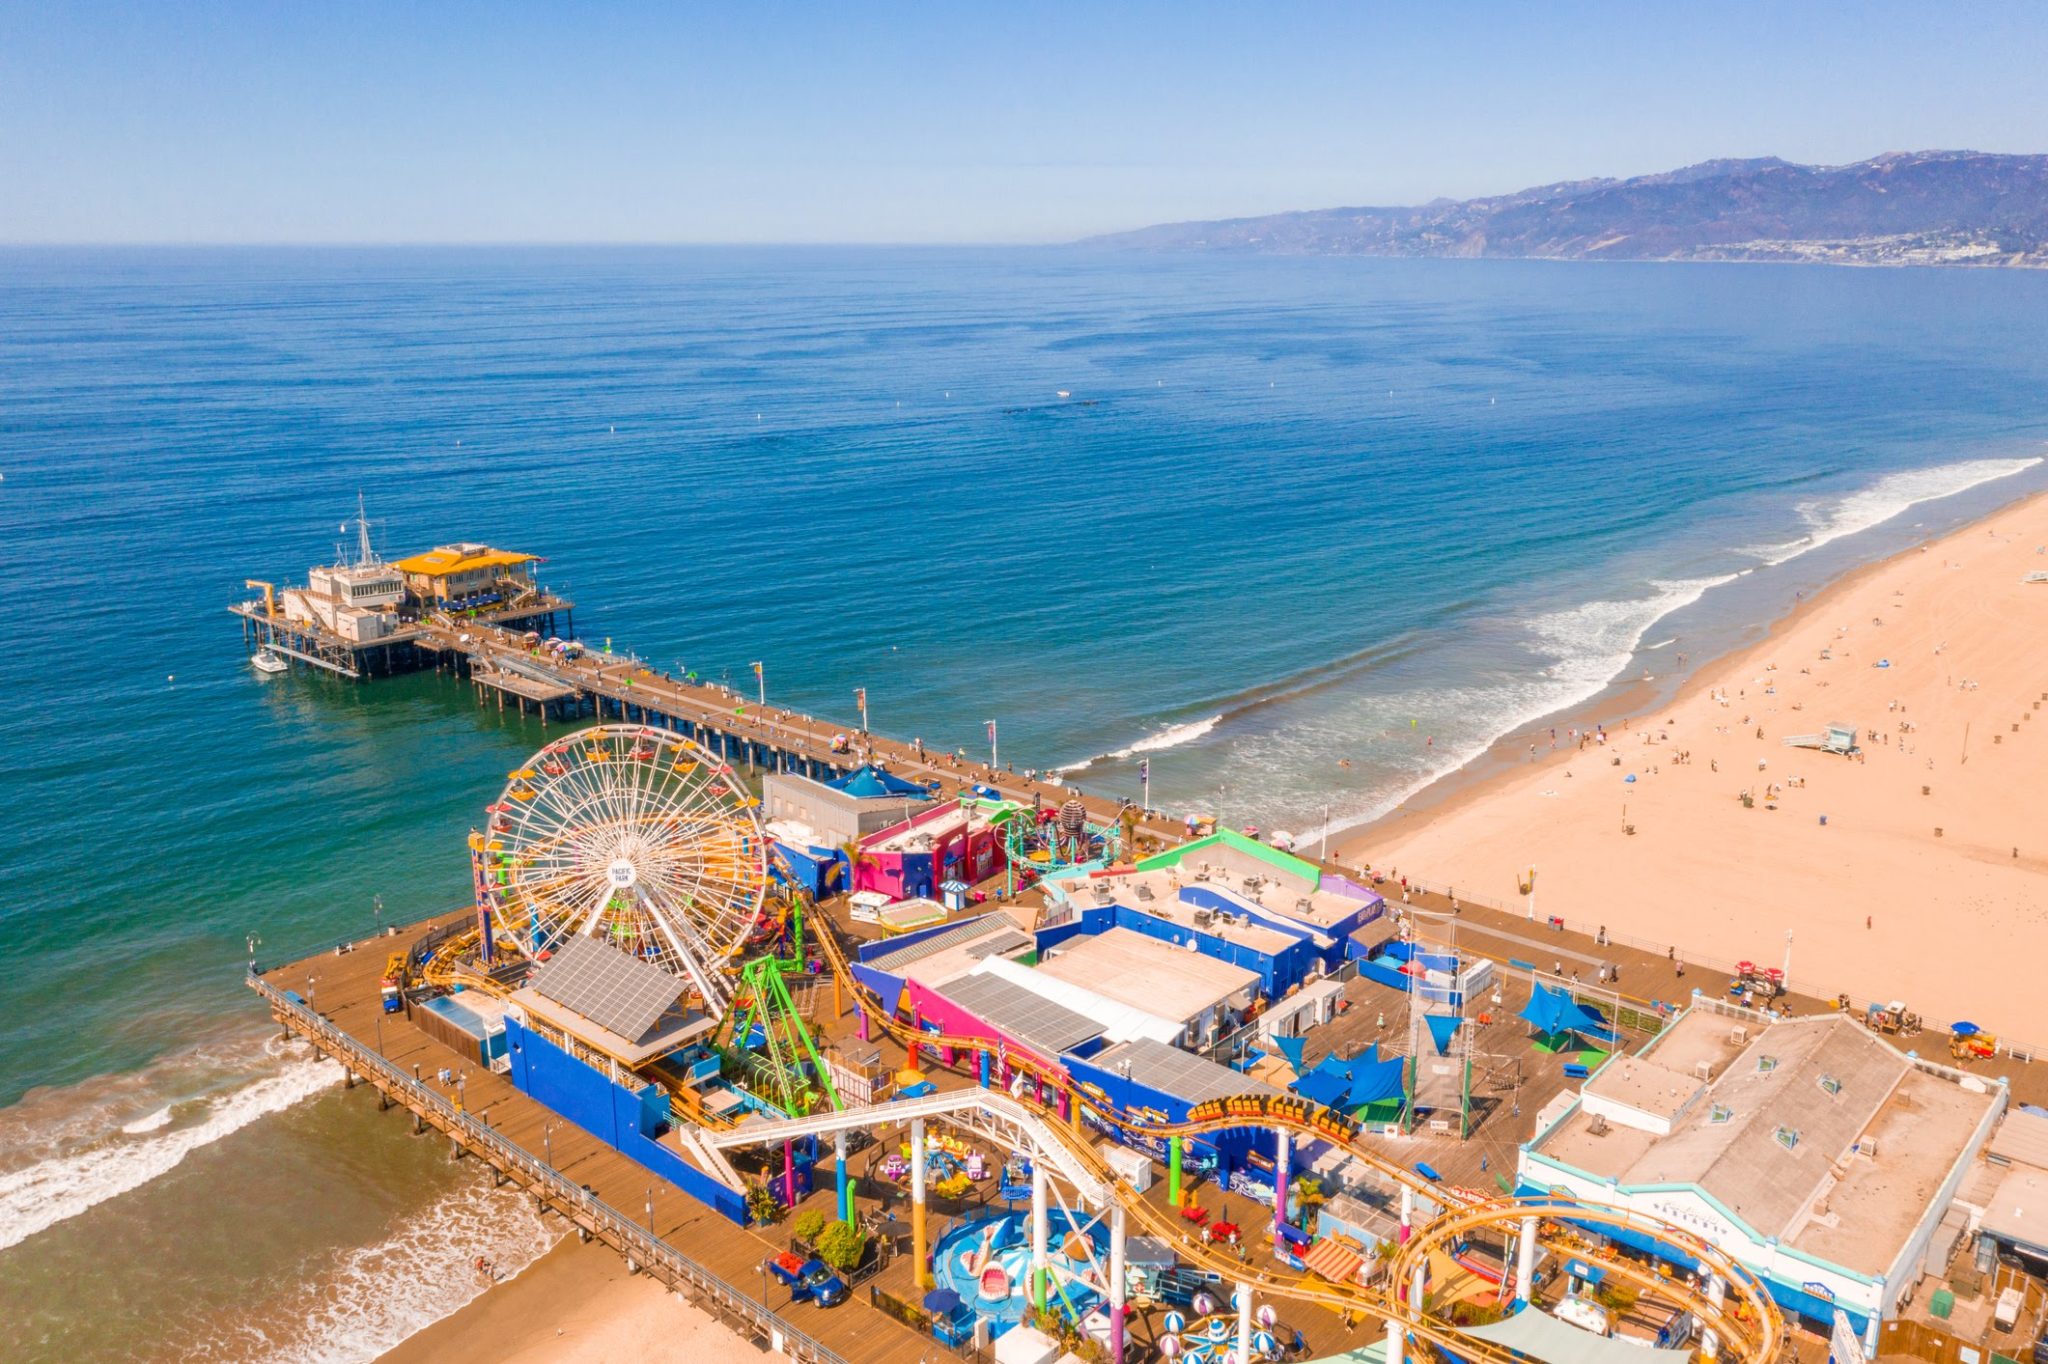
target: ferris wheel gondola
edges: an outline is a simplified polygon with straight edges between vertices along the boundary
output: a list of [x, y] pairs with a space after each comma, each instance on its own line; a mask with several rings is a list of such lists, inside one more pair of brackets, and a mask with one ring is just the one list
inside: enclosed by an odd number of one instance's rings
[[752, 799], [715, 757], [678, 733], [636, 725], [603, 725], [557, 739], [509, 777], [504, 793], [488, 810], [489, 834], [481, 845], [480, 883], [490, 888], [501, 928], [530, 956], [541, 959], [571, 934], [598, 938], [692, 983], [710, 1014], [722, 1013], [732, 994], [725, 968], [756, 924], [768, 886], [768, 843]]

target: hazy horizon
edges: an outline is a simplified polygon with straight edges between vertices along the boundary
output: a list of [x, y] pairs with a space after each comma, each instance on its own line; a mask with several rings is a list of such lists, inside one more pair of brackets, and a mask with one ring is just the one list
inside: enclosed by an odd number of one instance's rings
[[1046, 245], [1156, 223], [1499, 194], [1554, 181], [1647, 174], [1727, 156], [1841, 165], [1895, 149], [2048, 150], [2048, 97], [2033, 69], [2048, 44], [2048, 10], [2012, 5], [1972, 11], [1967, 24], [1903, 3], [1780, 10], [1743, 3], [1700, 14], [1590, 2], [1538, 11], [1481, 3], [1449, 25], [1421, 6], [1263, 11], [1141, 3], [1104, 12], [1066, 3], [957, 15], [888, 4], [862, 10], [677, 11], [644, 4], [575, 14], [537, 5], [280, 9], [235, 0], [197, 6], [56, 4], [0, 14], [0, 181], [10, 189], [0, 242], [12, 245]]

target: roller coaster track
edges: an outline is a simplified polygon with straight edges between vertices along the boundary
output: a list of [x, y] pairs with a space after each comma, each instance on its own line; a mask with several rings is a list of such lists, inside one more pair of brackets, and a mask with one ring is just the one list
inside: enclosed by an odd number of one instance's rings
[[[1515, 1352], [1435, 1321], [1425, 1303], [1405, 1304], [1402, 1291], [1432, 1252], [1471, 1232], [1535, 1219], [1615, 1227], [1643, 1234], [1696, 1260], [1726, 1281], [1730, 1295], [1722, 1301], [1652, 1273], [1634, 1262], [1593, 1251], [1570, 1232], [1545, 1232], [1542, 1242], [1554, 1252], [1594, 1264], [1665, 1299], [1675, 1299], [1730, 1346], [1742, 1364], [1775, 1364], [1789, 1343], [1781, 1314], [1757, 1277], [1733, 1258], [1682, 1226], [1638, 1211], [1560, 1199], [1490, 1199], [1438, 1184], [1365, 1145], [1362, 1124], [1297, 1096], [1262, 1101], [1214, 1101], [1193, 1111], [1201, 1116], [1179, 1123], [1146, 1123], [1098, 1101], [1064, 1075], [1024, 1057], [1008, 1055], [1012, 1067], [1020, 1066], [1068, 1097], [1070, 1118], [992, 1091], [972, 1091], [989, 1103], [1037, 1107], [1043, 1120], [1032, 1126], [1062, 1143], [1140, 1226], [1204, 1269], [1274, 1296], [1399, 1320], [1410, 1333], [1462, 1358], [1496, 1364], [1522, 1364]], [[1256, 1266], [1190, 1235], [1172, 1213], [1153, 1204], [1109, 1169], [1078, 1121], [1084, 1110], [1109, 1126], [1161, 1140], [1264, 1125], [1332, 1143], [1384, 1176], [1445, 1208], [1397, 1253], [1384, 1288], [1367, 1288]], [[852, 971], [836, 924], [829, 915], [815, 915], [816, 938], [835, 977], [863, 1004], [868, 1016], [905, 1045], [987, 1051], [988, 1039], [928, 1033], [902, 1022]], [[863, 1122], [889, 1122], [894, 1103], [856, 1111]], [[781, 1127], [748, 1128], [748, 1137]]]

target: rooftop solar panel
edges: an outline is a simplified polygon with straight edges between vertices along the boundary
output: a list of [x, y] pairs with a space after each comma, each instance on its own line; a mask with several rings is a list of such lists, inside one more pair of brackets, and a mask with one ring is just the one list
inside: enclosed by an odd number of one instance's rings
[[993, 975], [968, 975], [945, 983], [939, 991], [956, 1004], [1008, 1034], [1053, 1056], [1101, 1035], [1104, 1027], [1090, 1018]]
[[637, 1042], [646, 1036], [683, 995], [682, 982], [658, 968], [597, 939], [571, 936], [563, 942], [533, 976], [532, 989], [629, 1041]]

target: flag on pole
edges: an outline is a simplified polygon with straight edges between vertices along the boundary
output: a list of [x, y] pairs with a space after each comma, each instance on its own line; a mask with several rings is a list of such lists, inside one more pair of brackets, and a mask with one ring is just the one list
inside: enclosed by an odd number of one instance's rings
[[763, 675], [763, 662], [757, 661], [751, 664], [752, 670], [758, 678]]
[[995, 720], [991, 719], [985, 722], [987, 735], [991, 743], [995, 742], [997, 735], [997, 725]]
[[1140, 779], [1149, 778], [1149, 758], [1141, 758], [1138, 766]]
[[856, 701], [857, 707], [864, 709], [866, 705], [866, 689], [863, 687], [856, 688], [854, 693]]

